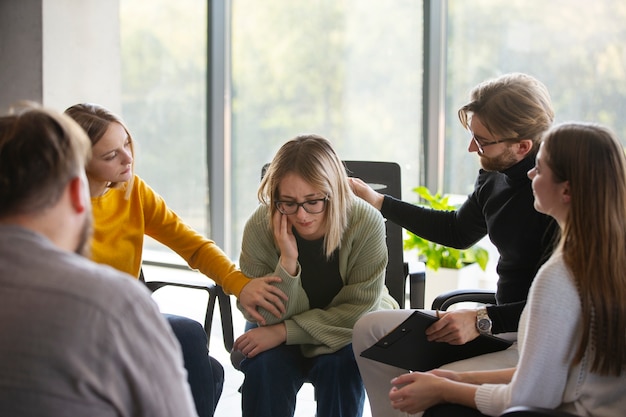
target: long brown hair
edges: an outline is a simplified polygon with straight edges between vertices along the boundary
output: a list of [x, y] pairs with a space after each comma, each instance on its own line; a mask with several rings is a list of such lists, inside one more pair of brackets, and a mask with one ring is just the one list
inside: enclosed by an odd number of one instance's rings
[[565, 262], [574, 276], [581, 300], [583, 323], [583, 333], [573, 362], [579, 363], [583, 358], [588, 347], [592, 347], [592, 370], [601, 374], [620, 375], [626, 364], [626, 164], [623, 147], [612, 132], [598, 125], [579, 123], [568, 123], [556, 127], [547, 133], [543, 141], [547, 165], [551, 168], [556, 182], [568, 181], [570, 189], [570, 208], [563, 227], [560, 245]]

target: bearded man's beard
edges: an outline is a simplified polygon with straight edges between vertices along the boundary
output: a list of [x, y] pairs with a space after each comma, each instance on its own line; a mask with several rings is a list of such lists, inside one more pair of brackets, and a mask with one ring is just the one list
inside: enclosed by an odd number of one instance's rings
[[516, 164], [518, 162], [514, 153], [511, 147], [506, 147], [503, 153], [497, 156], [493, 157], [488, 157], [480, 154], [480, 164], [483, 169], [487, 171], [496, 171], [500, 172], [505, 170]]

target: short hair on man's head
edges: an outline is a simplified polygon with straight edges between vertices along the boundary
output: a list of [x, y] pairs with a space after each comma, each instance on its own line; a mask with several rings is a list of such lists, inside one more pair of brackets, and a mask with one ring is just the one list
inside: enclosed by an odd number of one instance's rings
[[[128, 137], [129, 144], [133, 158], [135, 157], [134, 141], [122, 118], [105, 108], [97, 104], [89, 103], [78, 103], [66, 109], [65, 113], [77, 122], [86, 132], [93, 146], [104, 136], [111, 123], [117, 123], [125, 130]], [[111, 183], [108, 188], [122, 188], [125, 183]], [[129, 193], [132, 186], [132, 177], [127, 186]], [[134, 162], [131, 168], [134, 171]]]
[[549, 93], [545, 85], [535, 78], [529, 75], [521, 73], [511, 73], [484, 82], [473, 88], [470, 94], [470, 101], [461, 107], [458, 111], [458, 117], [464, 128], [469, 129], [471, 117], [476, 115], [491, 134], [500, 138], [510, 138], [529, 139], [533, 141], [533, 154], [538, 150], [543, 133], [550, 128], [554, 120], [554, 111]]
[[32, 103], [15, 110], [10, 114], [0, 117], [0, 217], [13, 215], [34, 213], [52, 206], [58, 202], [69, 181], [76, 177], [84, 174], [84, 167], [91, 154], [91, 144], [84, 131], [70, 118], [55, 111], [38, 106]]
[[296, 137], [285, 143], [279, 150], [270, 164], [265, 175], [262, 180], [258, 192], [258, 199], [269, 206], [269, 223], [277, 209], [275, 205], [279, 192], [279, 184], [284, 177], [289, 174], [296, 174], [328, 197], [325, 214], [326, 222], [326, 230], [324, 242], [326, 256], [330, 257], [335, 249], [340, 247], [342, 237], [347, 227], [348, 215], [352, 207], [352, 200], [353, 196], [349, 183], [345, 167], [328, 140], [320, 136], [310, 134]]

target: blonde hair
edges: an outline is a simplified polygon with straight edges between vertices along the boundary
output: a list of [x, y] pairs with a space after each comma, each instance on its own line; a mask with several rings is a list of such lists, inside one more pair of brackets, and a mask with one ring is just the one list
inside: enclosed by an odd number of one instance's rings
[[469, 129], [471, 116], [477, 115], [482, 123], [493, 136], [504, 138], [510, 138], [529, 139], [533, 141], [532, 156], [536, 153], [539, 147], [542, 134], [549, 129], [554, 120], [554, 112], [549, 93], [545, 85], [530, 75], [519, 73], [512, 73], [490, 80], [486, 81], [473, 88], [470, 94], [470, 101], [458, 110], [458, 117], [463, 127]]
[[583, 358], [588, 345], [592, 347], [592, 369], [603, 374], [619, 375], [626, 364], [626, 274], [626, 161], [623, 147], [611, 131], [598, 125], [581, 123], [568, 123], [553, 128], [544, 136], [542, 151], [557, 183], [569, 181], [570, 207], [559, 244], [565, 261], [574, 276], [581, 301], [583, 321], [583, 334], [578, 346], [574, 362], [579, 363]]
[[[88, 103], [81, 103], [72, 106], [65, 110], [65, 114], [69, 115], [73, 119], [85, 130], [93, 146], [103, 137], [111, 123], [117, 123], [124, 129], [128, 137], [129, 144], [133, 160], [130, 170], [134, 173], [134, 159], [135, 155], [134, 142], [132, 136], [121, 118], [103, 107], [96, 104]], [[129, 198], [134, 179], [134, 174], [127, 183], [121, 183], [113, 182], [108, 184], [109, 188], [126, 188], [125, 199]]]
[[330, 258], [334, 251], [340, 247], [342, 237], [347, 227], [348, 218], [352, 208], [353, 194], [349, 185], [345, 167], [333, 149], [331, 143], [325, 138], [315, 135], [303, 135], [290, 140], [281, 147], [271, 162], [262, 180], [258, 190], [259, 201], [268, 206], [268, 221], [271, 228], [272, 218], [277, 209], [276, 204], [279, 194], [279, 186], [282, 179], [288, 174], [295, 174], [328, 197], [325, 213], [326, 225], [326, 232], [324, 238], [325, 255]]

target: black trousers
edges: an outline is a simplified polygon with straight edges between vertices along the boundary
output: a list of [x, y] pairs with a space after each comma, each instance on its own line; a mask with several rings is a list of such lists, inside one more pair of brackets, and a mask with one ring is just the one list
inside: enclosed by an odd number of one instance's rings
[[431, 408], [425, 411], [423, 417], [485, 417], [485, 415], [476, 410], [472, 408], [454, 404], [443, 404]]

